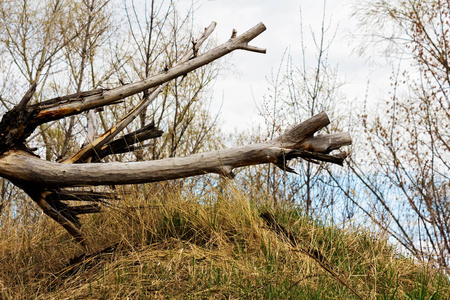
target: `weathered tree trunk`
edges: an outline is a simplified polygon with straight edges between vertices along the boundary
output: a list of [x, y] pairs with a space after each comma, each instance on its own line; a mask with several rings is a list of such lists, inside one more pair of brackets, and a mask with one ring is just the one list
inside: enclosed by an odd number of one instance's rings
[[338, 163], [342, 163], [344, 156], [324, 155], [331, 150], [351, 144], [350, 136], [346, 133], [342, 133], [313, 137], [314, 132], [328, 124], [329, 120], [325, 113], [321, 113], [300, 124], [274, 140], [262, 143], [196, 154], [184, 157], [172, 158], [154, 161], [122, 163], [118, 162], [95, 164], [63, 164], [42, 160], [31, 154], [20, 150], [6, 152], [0, 158], [0, 176], [16, 181], [25, 182], [31, 182], [45, 188], [61, 188], [59, 187], [144, 183], [182, 178], [210, 173], [216, 173], [231, 177], [234, 168], [267, 163], [273, 163], [283, 166], [283, 162], [296, 157], [305, 157]]
[[[107, 195], [90, 192], [66, 191], [62, 188], [79, 186], [134, 184], [175, 179], [212, 173], [233, 177], [233, 169], [241, 167], [272, 162], [285, 171], [295, 172], [285, 164], [291, 159], [300, 158], [342, 164], [348, 153], [330, 154], [330, 152], [352, 143], [348, 133], [339, 133], [327, 135], [314, 135], [318, 131], [330, 123], [326, 113], [321, 113], [292, 128], [278, 138], [262, 143], [155, 161], [98, 163], [102, 158], [115, 153], [125, 153], [141, 147], [135, 145], [149, 139], [161, 136], [162, 132], [150, 124], [134, 132], [113, 140], [157, 95], [168, 81], [209, 63], [237, 49], [265, 53], [265, 49], [249, 46], [249, 42], [266, 29], [262, 22], [238, 37], [234, 31], [229, 41], [203, 54], [198, 55], [198, 48], [214, 30], [215, 22], [205, 29], [203, 35], [185, 55], [171, 68], [141, 81], [108, 90], [102, 89], [83, 92], [53, 99], [32, 105], [28, 105], [36, 88], [35, 82], [16, 107], [4, 115], [0, 125], [0, 176], [8, 179], [24, 191], [42, 208], [45, 213], [56, 221], [81, 243], [85, 241], [80, 229], [81, 225], [77, 216], [86, 213], [98, 212], [100, 208], [95, 202], [101, 202]], [[113, 105], [127, 97], [152, 88], [151, 94], [142, 102], [137, 105], [118, 123], [73, 156], [57, 162], [43, 160], [36, 156], [25, 145], [25, 141], [40, 124], [77, 114], [107, 105]], [[69, 200], [94, 202], [90, 205], [70, 206], [61, 201]], [[97, 163], [85, 163], [89, 161]]]

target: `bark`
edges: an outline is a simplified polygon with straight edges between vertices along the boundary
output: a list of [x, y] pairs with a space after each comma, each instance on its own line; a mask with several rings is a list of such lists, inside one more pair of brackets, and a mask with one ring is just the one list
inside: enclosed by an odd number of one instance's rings
[[[290, 159], [303, 158], [314, 162], [321, 161], [342, 164], [348, 154], [344, 152], [335, 154], [329, 153], [351, 143], [349, 133], [338, 133], [326, 135], [315, 135], [319, 130], [328, 125], [330, 121], [325, 113], [321, 113], [294, 127], [275, 139], [262, 143], [196, 154], [190, 156], [152, 161], [120, 163], [79, 163], [89, 161], [98, 161], [111, 154], [124, 153], [138, 149], [142, 145], [135, 145], [151, 138], [158, 137], [163, 133], [151, 124], [122, 137], [113, 140], [157, 95], [167, 82], [213, 61], [237, 49], [261, 53], [265, 53], [265, 49], [247, 45], [251, 41], [266, 29], [262, 22], [238, 37], [234, 30], [231, 38], [225, 43], [198, 56], [199, 47], [215, 28], [215, 22], [206, 29], [202, 36], [184, 56], [173, 67], [141, 81], [110, 89], [97, 89], [56, 98], [36, 104], [28, 105], [36, 89], [35, 82], [16, 107], [4, 115], [0, 123], [0, 176], [8, 179], [28, 194], [41, 208], [45, 213], [59, 223], [82, 245], [84, 240], [78, 215], [97, 212], [101, 209], [97, 203], [106, 201], [109, 196], [93, 192], [61, 190], [68, 187], [82, 186], [133, 184], [168, 180], [213, 173], [233, 178], [233, 170], [241, 167], [260, 164], [271, 163], [288, 172], [296, 172], [286, 164]], [[116, 104], [129, 96], [152, 89], [152, 94], [135, 107], [115, 126], [83, 148], [73, 156], [59, 162], [52, 162], [40, 159], [25, 146], [25, 141], [37, 127], [41, 124], [104, 106]], [[68, 205], [63, 201], [87, 201], [94, 204], [72, 206]]]
[[[65, 160], [64, 163], [77, 163], [84, 162], [92, 158], [94, 159], [99, 158], [98, 154], [104, 146], [111, 141], [119, 133], [134, 120], [137, 116], [142, 114], [148, 106], [164, 89], [168, 85], [169, 81], [154, 89], [150, 94], [143, 98], [141, 102], [137, 105], [123, 118], [114, 126], [113, 126], [102, 135], [95, 139], [91, 139], [89, 144], [88, 144], [71, 157]], [[210, 26], [206, 28], [202, 36], [193, 45], [180, 59], [176, 66], [185, 62], [192, 58], [192, 56], [197, 57], [198, 49], [211, 34], [215, 28], [216, 24], [214, 21]], [[148, 93], [148, 90], [144, 90], [144, 93]]]
[[138, 149], [142, 146], [136, 146], [133, 144], [141, 143], [147, 140], [159, 137], [164, 133], [155, 127], [154, 122], [144, 126], [140, 129], [126, 135], [120, 138], [110, 142], [105, 145], [97, 150], [96, 149], [93, 158], [93, 162], [97, 162], [108, 155], [115, 154], [125, 153], [133, 151]]
[[[62, 164], [42, 160], [27, 152], [20, 150], [7, 152], [0, 157], [0, 176], [16, 181], [25, 182], [31, 182], [42, 187], [50, 188], [76, 186], [133, 184], [168, 180], [182, 178], [210, 173], [215, 173], [232, 177], [234, 168], [267, 163], [274, 163], [278, 165], [283, 162], [304, 155], [317, 160], [335, 159], [339, 163], [346, 157], [341, 155], [326, 155], [330, 149], [335, 149], [351, 144], [350, 136], [346, 133], [327, 135], [313, 136], [314, 132], [330, 123], [325, 113], [321, 113], [296, 126], [276, 139], [261, 143], [214, 151], [196, 154], [184, 157], [171, 158], [154, 161], [122, 163], [118, 162], [95, 164]], [[317, 152], [310, 152], [311, 149]]]

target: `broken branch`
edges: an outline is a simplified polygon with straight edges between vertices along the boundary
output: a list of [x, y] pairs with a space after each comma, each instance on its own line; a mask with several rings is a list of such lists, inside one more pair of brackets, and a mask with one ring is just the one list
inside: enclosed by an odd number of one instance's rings
[[[138, 82], [128, 84], [108, 90], [104, 90], [100, 95], [94, 95], [83, 98], [83, 101], [76, 101], [75, 99], [63, 103], [57, 102], [53, 105], [48, 105], [41, 109], [33, 121], [33, 125], [36, 126], [47, 122], [83, 112], [88, 110], [107, 105], [116, 101], [160, 85], [175, 78], [188, 73], [221, 57], [226, 55], [235, 50], [248, 48], [248, 42], [252, 40], [267, 29], [262, 22], [255, 26], [243, 34], [227, 41], [227, 42], [203, 54], [193, 58], [172, 68]], [[262, 51], [256, 51], [263, 53], [263, 49], [259, 49]], [[35, 108], [39, 108], [38, 104]]]
[[[335, 149], [352, 143], [349, 134], [342, 134], [341, 139], [325, 139], [321, 135], [317, 140], [326, 141], [326, 146], [319, 145], [310, 128], [322, 128], [324, 123], [328, 118], [324, 112], [300, 124], [276, 139], [262, 143], [196, 154], [190, 156], [152, 161], [121, 163], [117, 162], [97, 164], [79, 164], [73, 165], [61, 164], [42, 160], [24, 151], [9, 151], [0, 157], [0, 176], [31, 182], [47, 187], [57, 187], [123, 184], [152, 182], [182, 178], [210, 173], [225, 175], [230, 174], [235, 168], [252, 165], [267, 163], [277, 163], [285, 157], [300, 157], [307, 154], [312, 159], [334, 162], [327, 159], [332, 156], [324, 156], [325, 152], [320, 149]], [[309, 152], [312, 147], [317, 148], [317, 153]], [[299, 128], [306, 128], [306, 133], [299, 130]]]

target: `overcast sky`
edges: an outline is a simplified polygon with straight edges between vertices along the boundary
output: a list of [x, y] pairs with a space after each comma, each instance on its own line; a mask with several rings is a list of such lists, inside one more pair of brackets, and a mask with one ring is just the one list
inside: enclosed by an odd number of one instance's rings
[[[257, 105], [261, 104], [265, 95], [269, 95], [267, 78], [278, 69], [284, 53], [288, 50], [295, 63], [300, 67], [301, 49], [301, 15], [303, 20], [303, 29], [307, 55], [311, 66], [314, 62], [315, 56], [315, 48], [310, 35], [310, 28], [319, 35], [324, 6], [323, 1], [311, 0], [296, 1], [292, 0], [275, 1], [271, 0], [197, 0], [194, 4], [195, 8], [194, 23], [201, 27], [206, 27], [213, 21], [217, 21], [217, 26], [214, 36], [219, 44], [227, 41], [233, 28], [240, 34], [262, 21], [268, 29], [249, 44], [268, 49], [266, 54], [261, 54], [239, 50], [235, 51], [227, 60], [234, 65], [231, 71], [226, 70], [222, 72], [214, 87], [212, 111], [218, 111], [222, 102], [221, 117], [225, 131], [231, 132], [236, 127], [239, 131], [248, 129], [255, 125], [262, 120], [258, 115]], [[351, 0], [326, 1], [326, 15], [327, 23], [331, 23], [332, 28], [337, 28], [337, 34], [329, 53], [329, 63], [333, 66], [337, 67], [340, 80], [346, 82], [341, 91], [349, 101], [362, 101], [367, 89], [367, 83], [370, 79], [370, 87], [372, 97], [377, 97], [378, 91], [386, 82], [388, 71], [379, 65], [367, 65], [364, 59], [354, 54], [354, 50], [357, 45], [355, 40], [351, 38], [351, 33], [355, 31], [356, 23], [351, 17]], [[178, 0], [178, 6], [181, 12], [189, 8], [191, 1], [187, 0]], [[330, 38], [335, 29], [328, 34]]]

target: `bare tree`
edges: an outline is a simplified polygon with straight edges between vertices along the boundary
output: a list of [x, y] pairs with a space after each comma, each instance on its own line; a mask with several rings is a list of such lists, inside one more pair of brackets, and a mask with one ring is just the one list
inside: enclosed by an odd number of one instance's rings
[[361, 116], [368, 152], [364, 158], [352, 159], [351, 168], [363, 187], [362, 192], [366, 199], [369, 194], [372, 201], [365, 205], [356, 199], [357, 194], [348, 194], [372, 219], [376, 223], [398, 240], [404, 247], [418, 259], [423, 260], [430, 259], [443, 268], [448, 268], [450, 249], [449, 161], [450, 157], [450, 107], [449, 94], [450, 81], [449, 54], [450, 2], [435, 0], [425, 1], [412, 1], [362, 1], [355, 8], [364, 30], [369, 33], [367, 41], [372, 42], [387, 46], [385, 53], [396, 65], [392, 77], [392, 94], [382, 107], [382, 114], [374, 117], [372, 113], [367, 112]]
[[[104, 197], [96, 193], [68, 191], [61, 188], [77, 186], [141, 183], [181, 178], [209, 173], [216, 173], [231, 177], [234, 168], [272, 162], [285, 169], [286, 162], [291, 159], [301, 157], [341, 164], [347, 153], [329, 155], [331, 151], [352, 143], [349, 136], [346, 132], [315, 137], [314, 133], [330, 123], [325, 113], [321, 113], [296, 126], [279, 137], [263, 143], [182, 157], [153, 161], [126, 163], [87, 163], [91, 161], [99, 161], [110, 154], [127, 152], [133, 149], [132, 145], [161, 135], [151, 126], [146, 126], [122, 137], [115, 138], [133, 120], [138, 117], [153, 99], [167, 86], [169, 81], [184, 75], [217, 59], [235, 50], [240, 49], [264, 54], [266, 50], [247, 44], [266, 29], [262, 22], [238, 37], [235, 31], [226, 43], [204, 53], [199, 53], [199, 48], [215, 28], [214, 23], [204, 30], [203, 36], [193, 43], [187, 52], [168, 68], [139, 81], [109, 89], [101, 88], [59, 97], [33, 104], [29, 103], [36, 89], [35, 82], [17, 105], [4, 115], [0, 125], [0, 175], [8, 179], [23, 190], [51, 217], [59, 223], [80, 242], [84, 241], [77, 215], [99, 211], [96, 206], [71, 207], [61, 201], [74, 199], [90, 200]], [[100, 136], [83, 147], [76, 153], [58, 162], [53, 162], [39, 159], [26, 144], [26, 140], [39, 125], [113, 104], [148, 89], [150, 93], [116, 124]]]
[[[329, 59], [329, 55], [338, 28], [333, 25], [326, 12], [326, 3], [324, 0], [322, 18], [317, 31], [303, 32], [304, 23], [300, 12], [300, 27], [299, 34], [301, 46], [300, 53], [291, 53], [287, 48], [278, 68], [274, 70], [268, 79], [270, 87], [270, 93], [265, 97], [259, 113], [264, 117], [267, 128], [267, 137], [272, 138], [281, 132], [287, 123], [295, 123], [309, 118], [322, 111], [327, 111], [334, 120], [333, 125], [323, 129], [327, 132], [336, 131], [342, 125], [338, 116], [338, 111], [343, 105], [339, 98], [339, 89], [341, 85], [337, 73], [337, 68], [333, 66]], [[270, 194], [276, 204], [280, 200], [299, 205], [304, 213], [308, 215], [323, 216], [326, 212], [328, 217], [333, 216], [332, 207], [338, 200], [339, 189], [332, 189], [334, 184], [327, 171], [327, 164], [319, 164], [306, 160], [301, 160], [291, 166], [298, 173], [294, 176], [288, 172], [279, 172], [275, 166], [259, 166], [257, 172], [246, 171], [245, 179], [255, 185], [261, 186], [262, 194]], [[345, 117], [352, 113], [346, 110]]]
[[[135, 151], [138, 161], [145, 158], [158, 159], [164, 157], [171, 157], [198, 152], [215, 131], [216, 119], [205, 114], [205, 93], [219, 72], [219, 65], [215, 60], [205, 68], [198, 69], [175, 79], [167, 85], [157, 98], [153, 99], [147, 108], [143, 110], [139, 117], [139, 123], [130, 124], [130, 128], [139, 128], [150, 122], [154, 122], [155, 127], [166, 130], [166, 134], [154, 142], [151, 153]], [[126, 15], [132, 37], [132, 41], [137, 55], [131, 57], [122, 64], [118, 75], [130, 82], [143, 79], [149, 76], [155, 67], [162, 69], [171, 67], [195, 41], [193, 34], [194, 25], [190, 23], [194, 12], [190, 11], [184, 16], [180, 18], [176, 8], [172, 5], [166, 6], [153, 0], [143, 7], [138, 7], [132, 0], [126, 11]], [[145, 91], [134, 96], [136, 103], [150, 96], [150, 91]], [[205, 49], [210, 49], [213, 44], [206, 40]], [[143, 9], [145, 13], [145, 18], [140, 18]]]

